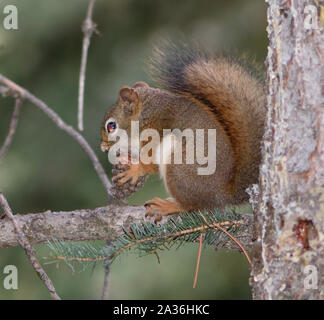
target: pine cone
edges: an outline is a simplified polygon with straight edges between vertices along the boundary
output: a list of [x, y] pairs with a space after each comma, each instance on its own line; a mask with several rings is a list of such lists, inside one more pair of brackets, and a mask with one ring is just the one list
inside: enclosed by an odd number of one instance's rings
[[[121, 186], [117, 186], [117, 182], [112, 181], [112, 189], [111, 189], [113, 197], [118, 200], [126, 198], [137, 191], [142, 188], [146, 181], [149, 175], [145, 175], [145, 176], [140, 177], [135, 185], [132, 185], [130, 181], [127, 182]], [[116, 163], [112, 169], [112, 173], [113, 177], [126, 170], [127, 170], [127, 164]]]

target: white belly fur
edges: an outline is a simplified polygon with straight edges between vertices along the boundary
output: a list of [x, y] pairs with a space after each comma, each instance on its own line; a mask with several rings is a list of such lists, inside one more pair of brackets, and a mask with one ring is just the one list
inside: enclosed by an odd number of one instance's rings
[[172, 159], [172, 155], [174, 148], [174, 144], [173, 139], [175, 142], [174, 135], [170, 134], [169, 134], [162, 139], [162, 141], [157, 148], [154, 156], [155, 162], [159, 164], [159, 172], [160, 176], [163, 180], [166, 190], [169, 192], [166, 180], [166, 174], [167, 164], [170, 164]]

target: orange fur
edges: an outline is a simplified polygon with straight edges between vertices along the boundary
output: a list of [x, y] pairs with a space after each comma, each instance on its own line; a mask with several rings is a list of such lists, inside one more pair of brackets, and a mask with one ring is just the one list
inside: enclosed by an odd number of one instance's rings
[[[158, 50], [153, 67], [154, 75], [160, 89], [153, 88], [142, 82], [137, 82], [132, 88], [126, 87], [122, 88], [120, 92], [118, 102], [106, 115], [105, 121], [112, 117], [118, 122], [119, 127], [130, 133], [130, 126], [131, 120], [139, 120], [140, 132], [147, 128], [156, 129], [162, 138], [163, 129], [216, 129], [217, 136], [216, 143], [217, 150], [216, 155], [217, 165], [216, 172], [209, 176], [198, 176], [196, 170], [200, 164], [168, 164], [163, 167], [163, 180], [174, 201], [155, 199], [147, 203], [148, 215], [154, 213], [159, 217], [179, 211], [187, 211], [201, 209], [221, 208], [230, 204], [239, 204], [247, 200], [248, 196], [245, 190], [250, 184], [257, 182], [261, 158], [260, 143], [264, 131], [265, 107], [265, 96], [262, 83], [240, 63], [226, 57], [212, 57], [192, 51], [186, 47], [182, 47], [174, 49]], [[157, 173], [157, 165], [144, 166], [140, 163], [136, 168], [134, 164], [122, 178], [133, 179], [135, 183], [139, 175]], [[102, 150], [108, 150], [110, 145], [107, 141], [107, 133], [103, 126], [102, 133]]]

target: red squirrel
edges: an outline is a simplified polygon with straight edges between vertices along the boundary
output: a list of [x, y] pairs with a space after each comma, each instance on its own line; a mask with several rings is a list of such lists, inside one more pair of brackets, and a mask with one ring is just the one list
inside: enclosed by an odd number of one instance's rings
[[[130, 136], [131, 120], [138, 120], [140, 133], [146, 129], [154, 129], [161, 134], [161, 140], [157, 142], [163, 147], [162, 129], [216, 129], [216, 171], [208, 175], [199, 175], [196, 170], [200, 166], [195, 159], [194, 163], [145, 164], [141, 161], [136, 164], [129, 164], [126, 170], [112, 178], [121, 185], [127, 182], [136, 183], [140, 177], [149, 174], [160, 173], [166, 187], [172, 199], [155, 198], [145, 203], [146, 211], [148, 216], [154, 215], [156, 222], [166, 215], [203, 209], [223, 208], [227, 205], [238, 205], [248, 200], [248, 195], [245, 190], [250, 184], [257, 183], [261, 158], [260, 143], [263, 135], [266, 110], [264, 86], [261, 80], [241, 62], [225, 55], [212, 56], [190, 46], [170, 44], [163, 48], [158, 48], [155, 52], [151, 68], [157, 87], [152, 87], [144, 82], [137, 82], [131, 87], [122, 87], [119, 92], [118, 101], [106, 114], [101, 131], [101, 149], [107, 153], [115, 142], [109, 140], [109, 136], [119, 129], [124, 129]], [[183, 143], [185, 155], [185, 141]]]

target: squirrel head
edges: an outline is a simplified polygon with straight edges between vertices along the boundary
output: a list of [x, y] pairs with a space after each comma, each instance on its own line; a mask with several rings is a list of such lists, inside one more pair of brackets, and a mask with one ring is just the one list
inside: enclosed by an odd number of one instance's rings
[[109, 139], [110, 136], [115, 135], [120, 128], [126, 131], [129, 138], [131, 135], [131, 120], [138, 120], [140, 114], [143, 106], [142, 102], [137, 92], [137, 89], [149, 87], [145, 82], [136, 82], [132, 88], [125, 86], [120, 89], [118, 97], [118, 102], [110, 108], [106, 114], [101, 130], [101, 150], [104, 152], [108, 152], [111, 146], [115, 144], [114, 139]]

